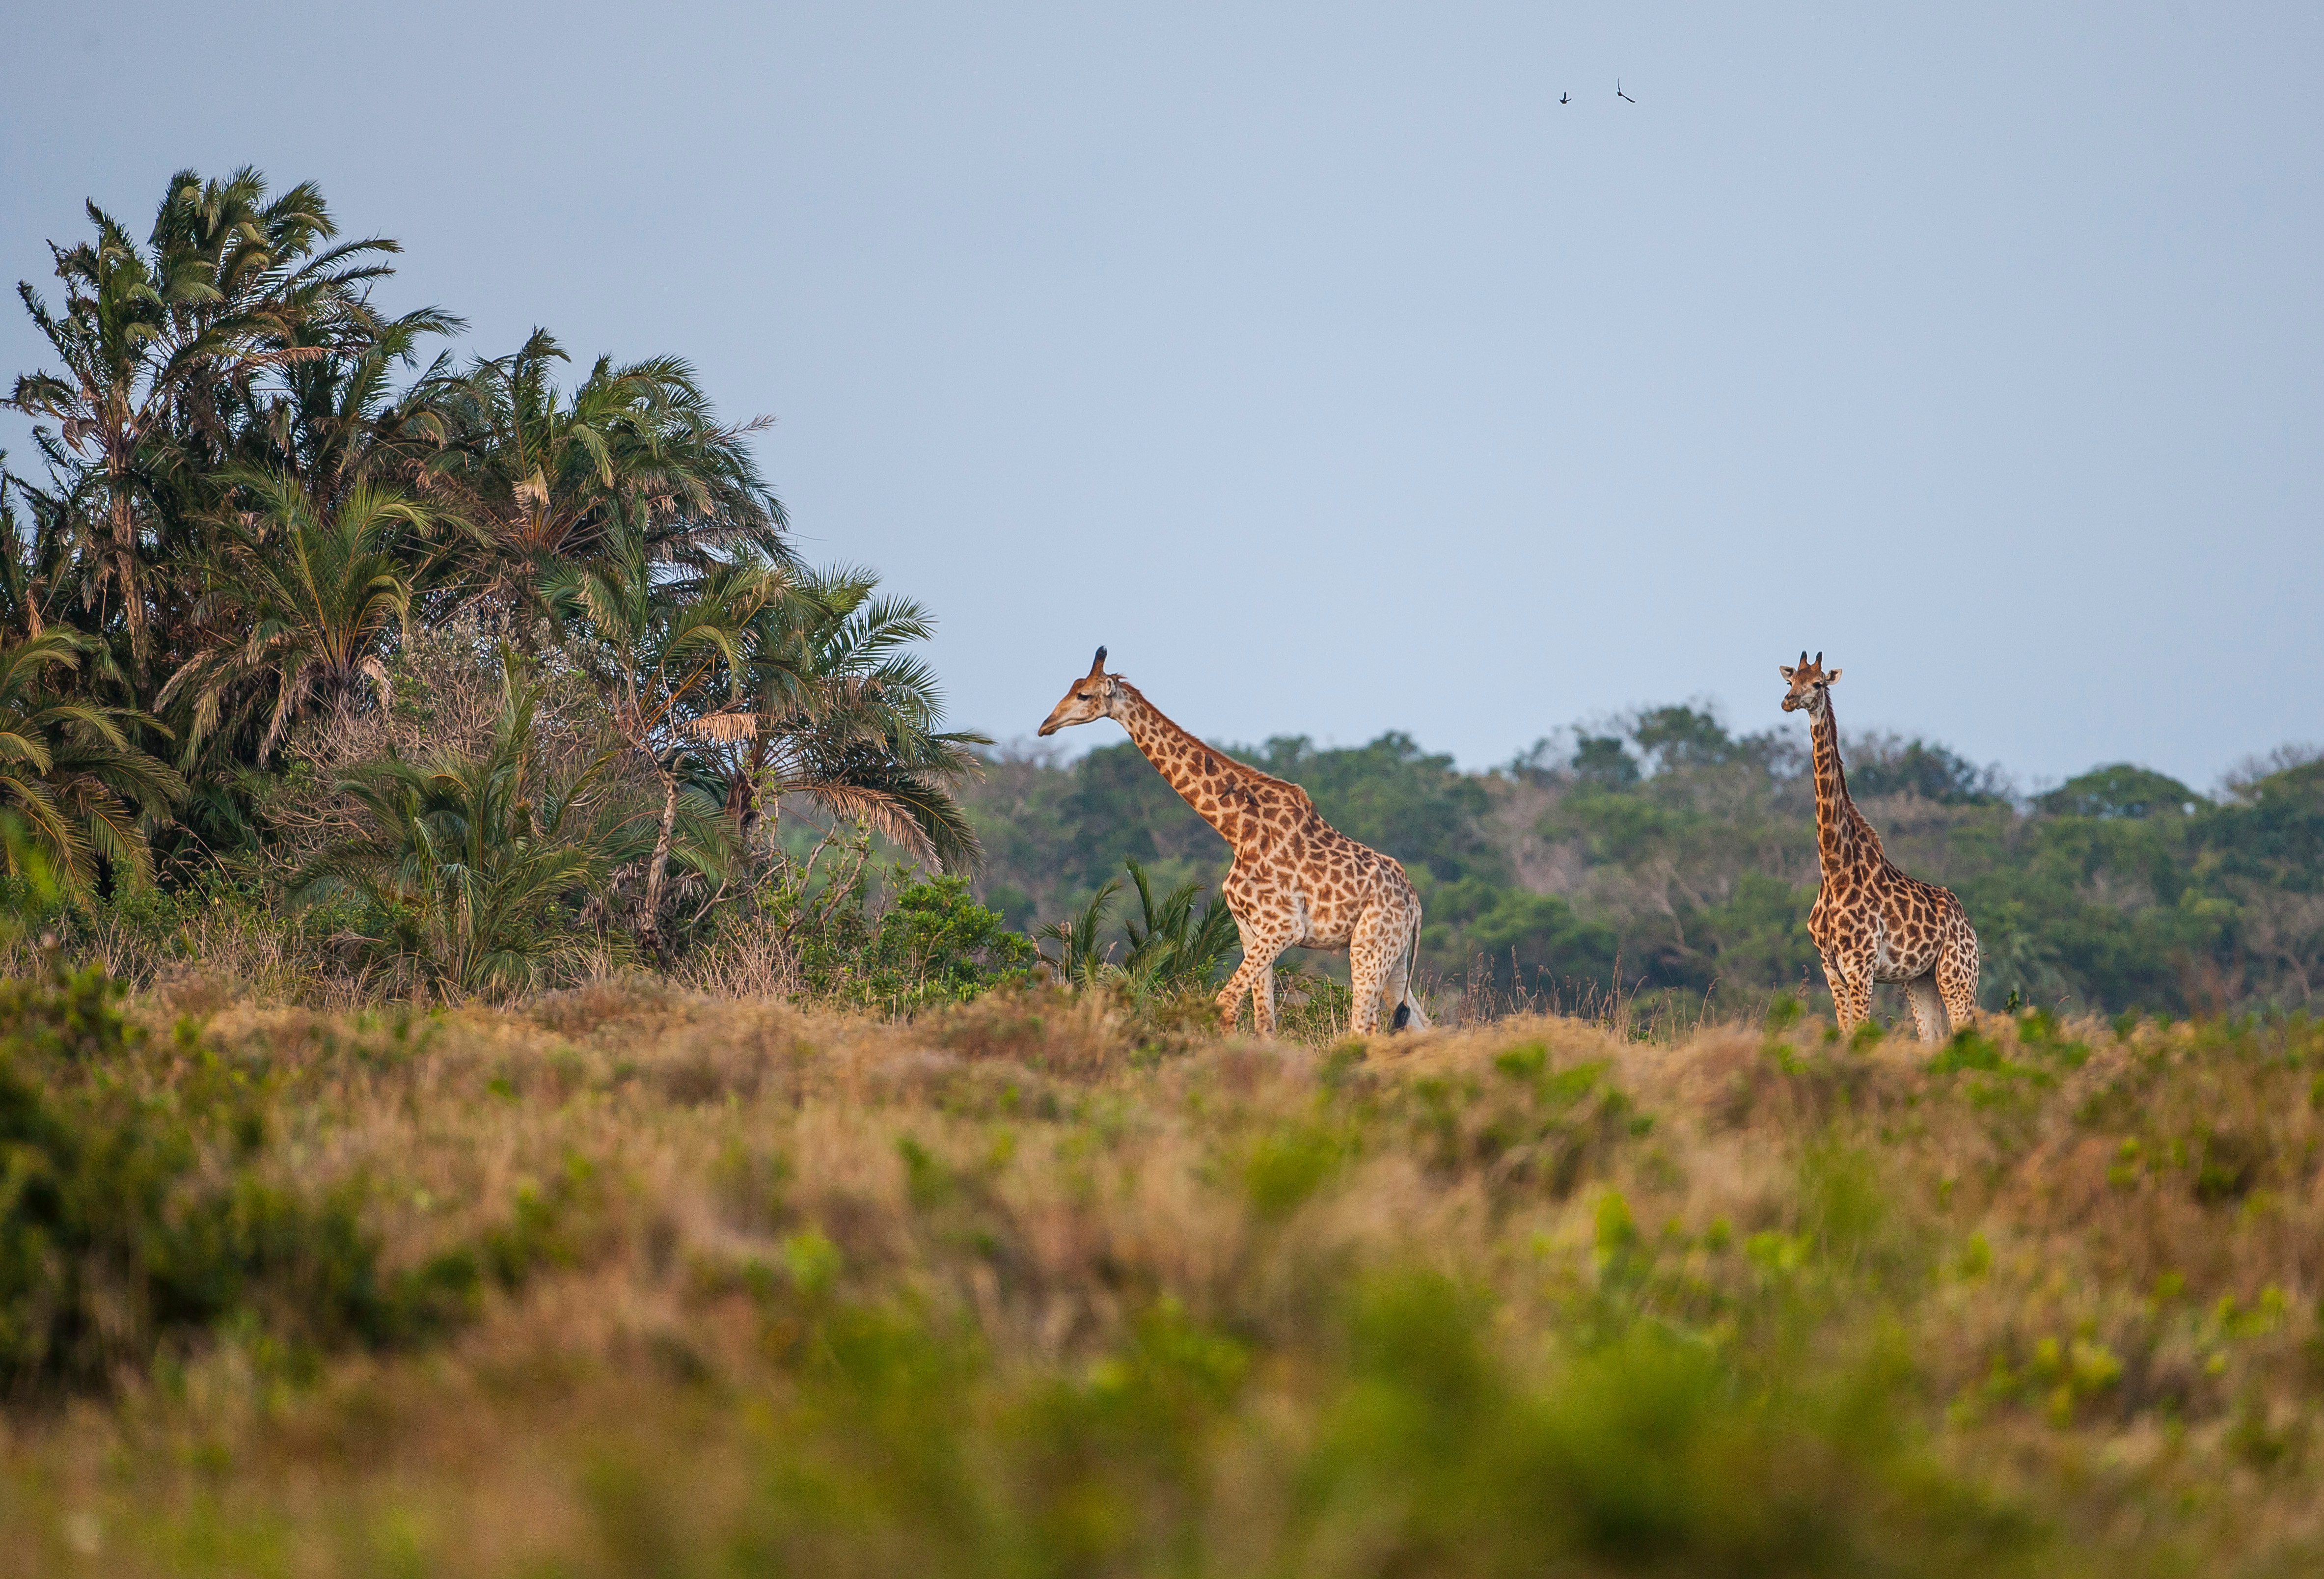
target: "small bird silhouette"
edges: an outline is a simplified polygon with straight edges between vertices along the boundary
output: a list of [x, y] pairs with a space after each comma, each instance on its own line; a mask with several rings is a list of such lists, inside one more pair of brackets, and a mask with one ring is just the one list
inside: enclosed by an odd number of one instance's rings
[[1622, 90], [1620, 79], [1618, 78], [1617, 89], [1618, 97], [1634, 104], [1637, 102]]
[[1567, 104], [1571, 102], [1571, 98], [1570, 92], [1561, 94], [1560, 104]]

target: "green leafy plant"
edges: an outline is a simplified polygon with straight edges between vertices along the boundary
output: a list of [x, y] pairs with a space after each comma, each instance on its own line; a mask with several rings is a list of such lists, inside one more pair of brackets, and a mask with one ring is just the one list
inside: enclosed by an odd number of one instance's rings
[[485, 751], [475, 756], [444, 755], [420, 765], [392, 758], [365, 765], [337, 785], [355, 808], [362, 831], [332, 845], [304, 867], [293, 887], [307, 900], [346, 900], [355, 907], [349, 939], [359, 951], [453, 994], [503, 993], [539, 984], [558, 965], [576, 958], [594, 940], [576, 922], [586, 903], [603, 899], [615, 867], [658, 847], [650, 815], [618, 800], [595, 798], [590, 776], [565, 784], [541, 782], [530, 737], [540, 691], [512, 668], [504, 677], [502, 715]]

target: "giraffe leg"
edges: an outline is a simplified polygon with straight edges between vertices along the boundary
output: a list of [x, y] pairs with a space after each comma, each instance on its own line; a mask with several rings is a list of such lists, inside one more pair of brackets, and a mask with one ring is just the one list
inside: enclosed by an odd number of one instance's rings
[[1871, 961], [1868, 956], [1853, 963], [1828, 954], [1823, 958], [1828, 983], [1832, 993], [1839, 1027], [1844, 1036], [1868, 1018], [1872, 979]]
[[1289, 932], [1264, 932], [1255, 928], [1243, 929], [1244, 958], [1217, 999], [1223, 1024], [1231, 1031], [1244, 992], [1251, 994], [1254, 1034], [1271, 1038], [1275, 1027], [1273, 965], [1290, 942]]
[[1400, 911], [1377, 904], [1360, 916], [1350, 939], [1352, 998], [1351, 1030], [1353, 1035], [1370, 1036], [1378, 1030], [1382, 1013], [1401, 998], [1403, 988], [1403, 947], [1409, 934]]
[[1385, 941], [1389, 949], [1379, 993], [1380, 1006], [1391, 1030], [1402, 1030], [1410, 1026], [1427, 1030], [1427, 1023], [1416, 1002], [1408, 1002], [1412, 993], [1413, 940], [1418, 924], [1406, 911], [1397, 911], [1390, 937]]
[[1406, 914], [1404, 934], [1397, 958], [1396, 974], [1388, 999], [1395, 1011], [1392, 1024], [1395, 1029], [1430, 1030], [1431, 1022], [1419, 1002], [1416, 981], [1417, 955], [1423, 923], [1422, 913], [1416, 900]]
[[1254, 1034], [1261, 1038], [1272, 1039], [1276, 1029], [1275, 965], [1282, 950], [1279, 946], [1268, 952], [1255, 973], [1251, 985]]
[[1256, 944], [1262, 929], [1246, 918], [1239, 906], [1233, 910], [1244, 956], [1215, 998], [1223, 1030], [1231, 1033], [1235, 1030], [1240, 1014], [1242, 997], [1249, 989], [1251, 978], [1250, 963], [1259, 952]]
[[1941, 995], [1955, 1031], [1975, 1024], [1980, 960], [1978, 941], [1964, 915], [1958, 918], [1944, 941], [1934, 973], [1936, 989]]
[[1944, 1011], [1933, 970], [1905, 983], [1907, 999], [1919, 1039], [1923, 1044], [1941, 1041], [1946, 1033]]
[[1245, 963], [1238, 967], [1215, 999], [1223, 1029], [1231, 1033], [1235, 1029], [1240, 1014], [1243, 996], [1250, 989], [1251, 974], [1247, 965], [1252, 955], [1246, 949]]

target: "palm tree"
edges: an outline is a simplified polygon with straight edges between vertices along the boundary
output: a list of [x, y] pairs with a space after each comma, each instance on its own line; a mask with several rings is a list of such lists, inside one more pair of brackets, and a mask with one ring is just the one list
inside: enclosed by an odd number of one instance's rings
[[383, 322], [368, 337], [328, 346], [282, 368], [274, 383], [253, 394], [243, 412], [235, 451], [240, 471], [294, 476], [315, 496], [330, 501], [358, 482], [392, 483], [424, 495], [436, 480], [430, 466], [440, 462], [453, 429], [443, 406], [456, 383], [445, 353], [400, 389], [393, 383], [398, 370], [415, 365], [423, 336], [457, 331], [462, 321], [431, 308]]
[[552, 567], [541, 584], [541, 593], [576, 663], [603, 688], [622, 750], [635, 751], [650, 768], [663, 792], [659, 833], [649, 861], [639, 932], [650, 947], [659, 947], [660, 904], [684, 780], [681, 771], [687, 743], [701, 734], [701, 718], [719, 708], [722, 693], [728, 711], [740, 696], [742, 633], [785, 584], [781, 570], [755, 557], [739, 557], [692, 576], [656, 575], [642, 534], [632, 531], [618, 534], [610, 551], [587, 567], [568, 560]]
[[141, 675], [151, 655], [154, 619], [170, 615], [168, 588], [153, 585], [155, 571], [187, 546], [172, 538], [202, 489], [202, 473], [231, 450], [236, 414], [261, 373], [327, 354], [327, 345], [357, 339], [378, 328], [364, 294], [396, 244], [376, 239], [317, 250], [337, 232], [316, 188], [303, 183], [269, 203], [258, 172], [245, 168], [221, 183], [183, 171], [170, 180], [143, 253], [122, 225], [91, 203], [94, 240], [51, 250], [67, 294], [56, 314], [26, 282], [18, 294], [61, 366], [18, 377], [6, 403], [41, 420], [34, 440], [51, 471], [42, 506], [76, 527], [83, 601], [99, 632], [119, 621]]
[[765, 486], [744, 440], [767, 420], [720, 428], [688, 363], [665, 356], [618, 367], [602, 357], [567, 398], [559, 393], [554, 374], [567, 356], [546, 330], [536, 330], [519, 351], [506, 357], [477, 361], [465, 377], [448, 383], [441, 404], [453, 448], [433, 470], [440, 477], [447, 512], [468, 527], [466, 592], [506, 613], [534, 616], [551, 614], [547, 584], [604, 556], [622, 557], [634, 537], [648, 560], [710, 568], [719, 553], [740, 550], [778, 565], [788, 559], [781, 505]]
[[[51, 688], [54, 675], [78, 669], [87, 657], [104, 658], [104, 645], [83, 633], [56, 626], [40, 634], [0, 645], [0, 808], [15, 815], [49, 866], [76, 886], [93, 882], [99, 859], [136, 883], [151, 878], [150, 835], [185, 789], [175, 771], [134, 744], [131, 732], [161, 725], [133, 709], [89, 702]], [[20, 864], [13, 852], [5, 858], [10, 876], [18, 874]]]
[[1183, 882], [1157, 903], [1143, 866], [1133, 859], [1126, 863], [1139, 898], [1140, 918], [1125, 922], [1129, 949], [1119, 965], [1111, 960], [1112, 947], [1101, 942], [1111, 903], [1120, 886], [1120, 878], [1108, 879], [1073, 919], [1042, 926], [1034, 936], [1060, 943], [1060, 953], [1049, 962], [1065, 982], [1084, 986], [1117, 981], [1139, 998], [1176, 992], [1208, 992], [1227, 956], [1240, 945], [1240, 934], [1228, 906], [1213, 901], [1197, 918], [1194, 907], [1204, 885], [1194, 882]]
[[390, 757], [346, 774], [335, 787], [350, 799], [363, 829], [315, 858], [293, 881], [293, 894], [303, 902], [347, 896], [363, 907], [357, 942], [418, 972], [435, 986], [456, 995], [522, 990], [586, 946], [574, 913], [577, 905], [604, 892], [616, 866], [637, 858], [650, 837], [651, 815], [593, 795], [590, 775], [564, 785], [543, 783], [531, 751], [533, 719], [540, 691], [512, 671], [504, 677], [502, 714], [481, 755], [441, 755], [422, 765]]
[[391, 487], [358, 481], [326, 510], [305, 486], [291, 478], [244, 476], [233, 480], [261, 504], [253, 525], [230, 518], [221, 523], [222, 546], [207, 565], [208, 586], [192, 611], [209, 634], [208, 643], [179, 669], [160, 694], [162, 706], [181, 696], [192, 703], [186, 739], [189, 759], [216, 734], [226, 714], [267, 717], [255, 753], [262, 763], [275, 751], [288, 725], [318, 706], [346, 716], [357, 702], [366, 683], [383, 689], [387, 683], [386, 650], [408, 614], [411, 594], [406, 564], [385, 548], [383, 540], [396, 528], [425, 531], [428, 514]]
[[5, 468], [6, 451], [0, 451], [0, 632], [12, 640], [42, 634], [51, 623], [67, 623], [74, 584], [70, 525], [58, 512], [46, 508], [44, 495], [37, 489], [22, 488], [33, 518], [30, 538], [17, 516], [12, 496], [22, 486]]
[[35, 429], [35, 443], [50, 464], [56, 485], [41, 503], [84, 524], [85, 592], [102, 623], [114, 614], [124, 620], [140, 651], [145, 644], [146, 612], [141, 529], [155, 485], [148, 440], [170, 420], [174, 395], [196, 358], [223, 347], [208, 342], [167, 348], [171, 309], [206, 290], [198, 271], [179, 259], [148, 263], [118, 223], [91, 203], [87, 210], [98, 233], [96, 241], [68, 249], [52, 246], [56, 273], [68, 286], [62, 315], [53, 315], [29, 283], [19, 283], [20, 299], [64, 369], [19, 375], [7, 403], [56, 427]]
[[728, 817], [745, 846], [787, 794], [800, 794], [835, 816], [860, 817], [924, 862], [957, 871], [981, 863], [982, 845], [950, 787], [980, 768], [974, 747], [991, 743], [982, 734], [942, 731], [942, 695], [932, 669], [907, 648], [933, 635], [934, 617], [912, 599], [876, 596], [877, 577], [866, 569], [796, 572], [779, 596], [768, 599], [744, 629], [734, 699], [687, 726], [718, 776]]

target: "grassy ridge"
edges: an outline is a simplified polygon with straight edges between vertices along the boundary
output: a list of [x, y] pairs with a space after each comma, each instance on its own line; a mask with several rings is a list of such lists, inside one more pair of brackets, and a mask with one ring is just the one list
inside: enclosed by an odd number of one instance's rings
[[[1104, 993], [997, 995], [907, 1025], [641, 989], [554, 994], [520, 1010], [367, 1018], [230, 1004], [198, 1023], [149, 1002], [115, 1025], [85, 979], [78, 992], [26, 987], [5, 1014], [6, 1222], [24, 1253], [0, 1264], [11, 1393], [0, 1420], [0, 1574], [1302, 1573], [2310, 1573], [2324, 1548], [2313, 1432], [2324, 1377], [2318, 1315], [2324, 1030], [2303, 1020], [2123, 1024], [1997, 1017], [1932, 1057], [1895, 1042], [1839, 1043], [1812, 1019], [1643, 1043], [1569, 1019], [1313, 1048], [1157, 1033]], [[75, 1169], [120, 1155], [152, 1156], [150, 1210], [71, 1220]]]

